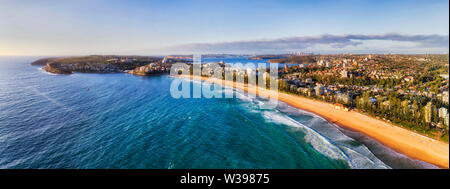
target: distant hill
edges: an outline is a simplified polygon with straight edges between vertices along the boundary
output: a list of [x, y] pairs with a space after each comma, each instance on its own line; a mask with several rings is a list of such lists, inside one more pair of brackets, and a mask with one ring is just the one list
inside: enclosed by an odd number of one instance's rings
[[291, 57], [294, 55], [286, 54], [281, 54], [279, 55], [259, 55], [247, 58], [248, 59], [279, 59]]
[[316, 56], [312, 55], [301, 55], [297, 56], [294, 56], [285, 58], [273, 59], [269, 60], [270, 63], [312, 63], [316, 62]]

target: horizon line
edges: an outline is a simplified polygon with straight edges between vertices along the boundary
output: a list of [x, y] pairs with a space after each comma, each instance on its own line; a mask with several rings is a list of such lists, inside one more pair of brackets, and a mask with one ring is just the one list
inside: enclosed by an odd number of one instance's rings
[[161, 56], [181, 56], [204, 55], [234, 55], [249, 56], [272, 55], [294, 55], [298, 56], [317, 55], [448, 55], [450, 52], [434, 53], [350, 53], [352, 52], [344, 53], [322, 53], [306, 52], [302, 52], [305, 54], [282, 53], [245, 53], [241, 54], [237, 53], [195, 53], [163, 54], [154, 55], [148, 54], [120, 54], [122, 53], [114, 54], [110, 53], [100, 54], [92, 53], [94, 54], [82, 54], [60, 55], [0, 55], [0, 57], [56, 57], [87, 56], [156, 56], [154, 57]]

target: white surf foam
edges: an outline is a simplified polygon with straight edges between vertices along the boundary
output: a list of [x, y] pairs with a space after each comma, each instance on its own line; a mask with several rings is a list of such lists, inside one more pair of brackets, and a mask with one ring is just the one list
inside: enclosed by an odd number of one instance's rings
[[349, 158], [349, 160], [354, 168], [391, 168], [380, 160], [364, 145], [352, 138], [348, 136], [342, 132], [340, 127], [334, 124], [329, 123], [326, 119], [315, 114], [302, 110], [295, 108], [283, 103], [280, 107], [280, 110], [284, 113], [288, 113], [289, 115], [300, 116], [305, 116], [309, 117], [307, 120], [307, 125], [303, 126], [310, 128], [314, 131], [318, 133], [330, 141], [337, 147], [341, 149]]
[[51, 73], [44, 70], [43, 67], [38, 68], [39, 71], [46, 74], [51, 75], [59, 75], [57, 74]]
[[343, 152], [324, 137], [318, 133], [293, 119], [278, 112], [272, 111], [264, 111], [263, 116], [269, 121], [274, 123], [281, 124], [294, 127], [301, 128], [305, 135], [305, 140], [312, 145], [314, 149], [330, 158], [337, 159], [345, 160], [349, 162], [347, 157], [345, 153]]

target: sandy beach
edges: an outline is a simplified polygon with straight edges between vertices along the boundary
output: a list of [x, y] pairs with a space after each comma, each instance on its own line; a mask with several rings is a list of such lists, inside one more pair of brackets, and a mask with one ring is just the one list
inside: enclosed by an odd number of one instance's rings
[[[326, 119], [330, 122], [346, 128], [360, 132], [375, 139], [394, 150], [410, 157], [424, 161], [433, 164], [442, 168], [449, 168], [449, 144], [442, 141], [436, 140], [381, 120], [353, 111], [345, 111], [336, 109], [328, 103], [280, 92], [278, 95], [278, 100], [285, 102], [297, 108], [314, 113]], [[189, 76], [194, 79], [201, 80], [233, 87], [248, 92], [256, 91], [256, 87], [248, 87], [244, 84], [221, 80], [220, 79], [195, 76]], [[262, 97], [274, 98], [277, 92], [260, 88], [256, 94]], [[188, 76], [181, 76], [184, 77], [190, 77]]]

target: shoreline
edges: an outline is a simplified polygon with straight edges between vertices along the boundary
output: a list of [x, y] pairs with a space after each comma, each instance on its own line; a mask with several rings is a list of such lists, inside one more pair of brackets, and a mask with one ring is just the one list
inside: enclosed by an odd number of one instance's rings
[[[278, 94], [278, 100], [282, 101], [294, 107], [313, 113], [322, 117], [329, 122], [345, 128], [360, 132], [378, 141], [384, 145], [400, 153], [412, 158], [424, 161], [445, 169], [449, 169], [449, 144], [414, 132], [379, 119], [375, 118], [353, 111], [348, 111], [337, 110], [328, 103], [280, 92]], [[179, 77], [201, 80], [228, 86], [248, 92], [258, 91], [255, 94], [263, 97], [274, 98], [276, 92], [265, 89], [260, 89], [256, 86], [250, 88], [246, 85], [239, 83], [212, 78], [196, 76], [179, 75]]]

